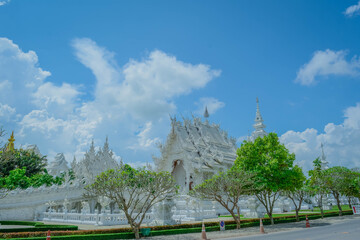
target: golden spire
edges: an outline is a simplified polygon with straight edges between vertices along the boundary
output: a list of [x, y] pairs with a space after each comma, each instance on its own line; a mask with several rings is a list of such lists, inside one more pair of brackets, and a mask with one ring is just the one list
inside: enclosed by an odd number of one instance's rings
[[7, 147], [7, 151], [11, 151], [9, 150], [13, 151], [14, 149], [14, 142], [15, 140], [14, 135], [14, 131], [12, 131], [12, 133], [9, 139], [8, 140], [9, 142]]

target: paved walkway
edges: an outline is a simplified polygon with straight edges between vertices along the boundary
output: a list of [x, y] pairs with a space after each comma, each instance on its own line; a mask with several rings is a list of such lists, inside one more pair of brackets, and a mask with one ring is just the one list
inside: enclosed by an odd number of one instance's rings
[[20, 225], [0, 225], [0, 229], [6, 229], [21, 228], [32, 228], [35, 226]]
[[[126, 228], [130, 228], [130, 226], [129, 224], [125, 225], [121, 225], [105, 226], [99, 226], [87, 224], [69, 223], [60, 222], [46, 221], [41, 221], [45, 224], [50, 224], [69, 225], [74, 225], [78, 226], [79, 230], [84, 230], [103, 229], [109, 229]], [[219, 217], [221, 218], [207, 219], [206, 218], [205, 222], [219, 222], [220, 220], [229, 221], [233, 220], [233, 218], [231, 217]], [[201, 223], [203, 222], [201, 221], [191, 221], [187, 222], [183, 222], [184, 224]], [[147, 224], [143, 224], [140, 226], [144, 227], [148, 227], [148, 225]]]
[[[256, 235], [260, 234], [259, 231], [259, 227], [250, 227], [237, 230], [232, 230], [212, 232], [207, 232], [207, 238], [212, 240], [215, 239], [222, 239], [238, 237]], [[268, 225], [264, 226], [266, 233], [271, 233], [287, 231], [292, 231], [301, 229], [305, 229], [305, 221], [300, 221], [302, 222], [286, 223], [272, 225]], [[327, 226], [336, 223], [345, 222], [357, 218], [359, 219], [360, 217], [359, 215], [347, 215], [349, 216], [337, 217], [329, 217], [322, 219], [310, 220], [310, 224], [312, 228], [316, 227]], [[201, 233], [191, 233], [189, 234], [170, 235], [164, 236], [148, 237], [143, 239], [156, 240], [197, 240], [201, 239]]]
[[[130, 225], [123, 225], [103, 226], [99, 226], [87, 224], [69, 223], [60, 222], [48, 221], [44, 221], [44, 224], [50, 224], [69, 225], [74, 225], [78, 226], [79, 230], [84, 230], [103, 229], [109, 229], [126, 228], [130, 228]], [[208, 222], [218, 222], [221, 220], [226, 221], [230, 221], [234, 219], [231, 217], [219, 217], [221, 218], [208, 219], [204, 219], [205, 223]], [[182, 222], [185, 224], [200, 223], [203, 221], [190, 221], [188, 222]], [[310, 214], [315, 212], [301, 212], [302, 214], [304, 213], [308, 213]], [[143, 227], [148, 227], [148, 225], [146, 224], [142, 224]], [[285, 215], [290, 213], [276, 213], [279, 214], [283, 214]], [[243, 218], [241, 219], [245, 219], [247, 218]]]

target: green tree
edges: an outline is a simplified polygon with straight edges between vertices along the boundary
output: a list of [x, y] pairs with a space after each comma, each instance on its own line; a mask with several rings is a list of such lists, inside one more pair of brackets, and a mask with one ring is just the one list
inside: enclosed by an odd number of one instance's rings
[[333, 195], [337, 202], [337, 204], [339, 211], [339, 215], [342, 216], [342, 211], [340, 197], [347, 194], [347, 189], [351, 183], [351, 177], [350, 179], [351, 172], [348, 168], [339, 166], [335, 166], [324, 171], [325, 186], [329, 192]]
[[[5, 135], [5, 131], [1, 125], [0, 127], [0, 138], [1, 138]], [[1, 146], [2, 145], [2, 141], [0, 141], [0, 148], [1, 151], [4, 147], [5, 146]]]
[[[55, 184], [59, 185], [64, 181], [64, 177], [54, 177], [48, 174], [45, 168], [47, 161], [45, 156], [41, 157], [31, 150], [18, 149], [8, 150], [6, 148], [6, 144], [0, 148], [0, 198], [5, 197], [9, 191], [18, 188], [24, 189], [30, 187], [39, 187], [43, 185], [49, 186]], [[0, 126], [0, 137], [4, 137], [4, 130]]]
[[[294, 184], [295, 187], [291, 189], [284, 191], [284, 195], [288, 197], [293, 203], [295, 207], [296, 215], [296, 221], [300, 221], [299, 218], [299, 212], [301, 208], [301, 206], [304, 200], [309, 194], [308, 184], [303, 173], [301, 170], [302, 175], [302, 179], [303, 179], [302, 183], [304, 183], [302, 185]], [[293, 180], [298, 180], [302, 181], [299, 179], [295, 179]]]
[[10, 171], [19, 168], [26, 168], [26, 172], [25, 175], [29, 177], [35, 174], [40, 173], [44, 171], [47, 164], [46, 156], [41, 157], [31, 150], [17, 149], [12, 150], [14, 151], [8, 151], [4, 149], [0, 153], [0, 177], [3, 177], [9, 175]]
[[33, 175], [30, 177], [26, 176], [26, 168], [21, 168], [23, 169], [18, 168], [11, 170], [8, 176], [1, 178], [0, 179], [0, 186], [2, 186], [2, 189], [11, 190], [18, 189], [16, 188], [25, 189], [31, 187], [35, 187], [35, 188], [39, 187], [43, 185], [50, 186], [54, 184], [60, 185], [63, 181], [63, 178], [58, 177], [54, 177], [50, 175], [46, 172], [40, 173]]
[[325, 184], [325, 177], [324, 170], [321, 169], [321, 162], [319, 158], [317, 158], [313, 161], [313, 165], [314, 169], [310, 170], [309, 173], [310, 178], [308, 183], [309, 195], [314, 197], [316, 201], [317, 206], [320, 208], [322, 218], [324, 217], [323, 202], [323, 197], [328, 194], [328, 191]]
[[1, 177], [0, 179], [0, 199], [4, 198], [4, 196], [5, 198], [9, 190], [7, 189], [5, 183]]
[[342, 194], [346, 196], [348, 199], [348, 204], [350, 209], [352, 208], [351, 201], [354, 197], [358, 198], [360, 194], [360, 187], [358, 183], [357, 183], [360, 179], [360, 173], [356, 171], [351, 170], [347, 172], [346, 176], [344, 176], [346, 184], [344, 184], [344, 189], [342, 190]]
[[141, 169], [135, 169], [126, 164], [121, 166], [117, 169], [111, 169], [102, 173], [96, 177], [94, 183], [85, 187], [87, 191], [86, 197], [104, 196], [109, 198], [117, 204], [121, 210], [123, 210], [128, 221], [135, 234], [135, 236], [138, 240], [140, 226], [147, 212], [157, 203], [162, 201], [168, 197], [173, 195], [177, 192], [177, 187], [175, 181], [169, 172], [154, 172], [143, 168]]
[[254, 192], [255, 188], [255, 184], [253, 178], [253, 174], [244, 171], [236, 166], [234, 166], [225, 173], [221, 172], [201, 184], [197, 185], [191, 193], [194, 196], [198, 197], [202, 199], [206, 199], [216, 201], [221, 204], [224, 208], [228, 210], [234, 219], [237, 225], [237, 229], [240, 229], [240, 209], [239, 200], [242, 195], [248, 195]]
[[280, 143], [277, 134], [271, 133], [263, 137], [264, 138], [259, 137], [253, 142], [249, 141], [245, 141], [237, 151], [238, 156], [235, 162], [235, 164], [245, 171], [253, 173], [258, 190], [254, 193], [258, 199], [264, 206], [272, 224], [274, 224], [273, 216], [272, 215], [275, 202], [279, 197], [281, 192], [301, 187], [303, 175], [300, 167], [292, 165], [295, 159], [295, 154], [290, 154], [284, 145]]

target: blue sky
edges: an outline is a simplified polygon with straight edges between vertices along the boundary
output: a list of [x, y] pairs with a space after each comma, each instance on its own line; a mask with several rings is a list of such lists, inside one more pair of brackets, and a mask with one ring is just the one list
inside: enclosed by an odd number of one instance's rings
[[261, 110], [268, 132], [277, 132], [283, 143], [297, 155], [297, 162], [306, 169], [310, 168], [312, 160], [319, 155], [321, 142], [323, 142], [331, 165], [360, 166], [360, 43], [360, 2], [356, 1], [180, 1], [50, 1], [0, 0], [0, 123], [9, 132], [14, 129], [18, 145], [37, 144], [43, 154], [48, 154], [50, 162], [56, 153], [63, 152], [69, 162], [74, 154], [80, 159], [92, 139], [100, 146], [107, 135], [115, 154], [136, 165], [151, 161], [151, 154], [158, 154], [155, 142], [164, 142], [170, 127], [168, 114], [188, 116], [201, 114], [204, 105], [208, 105], [210, 112], [210, 121], [218, 123], [232, 136], [241, 140], [251, 132], [256, 109], [255, 98], [259, 97]]

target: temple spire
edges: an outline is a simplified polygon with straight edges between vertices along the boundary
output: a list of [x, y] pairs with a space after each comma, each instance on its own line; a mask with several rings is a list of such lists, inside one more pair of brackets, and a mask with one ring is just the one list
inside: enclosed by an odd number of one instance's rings
[[206, 105], [204, 113], [204, 117], [207, 118], [209, 117], [209, 113], [208, 112], [207, 107]]
[[323, 144], [322, 142], [321, 144], [321, 153], [322, 153], [320, 158], [321, 164], [321, 169], [324, 170], [328, 169], [329, 168], [328, 165], [328, 161], [326, 161], [326, 157], [324, 153]]
[[12, 133], [9, 139], [8, 140], [9, 144], [8, 142], [7, 148], [7, 151], [14, 151], [14, 142], [15, 140], [14, 135], [14, 131], [12, 131]]
[[257, 107], [255, 119], [255, 123], [253, 126], [255, 130], [253, 131], [252, 136], [252, 141], [254, 141], [258, 136], [263, 137], [268, 134], [264, 130], [266, 127], [263, 122], [264, 122], [260, 112], [259, 104], [259, 100], [260, 99], [256, 98]]

